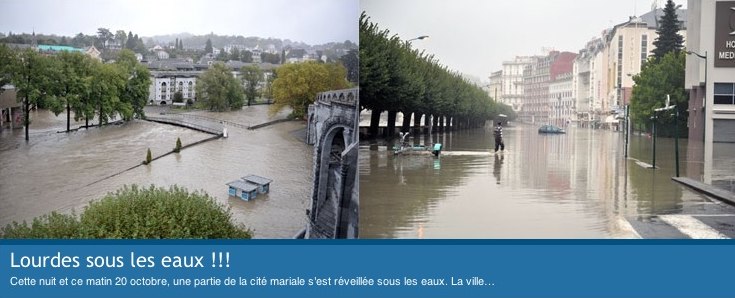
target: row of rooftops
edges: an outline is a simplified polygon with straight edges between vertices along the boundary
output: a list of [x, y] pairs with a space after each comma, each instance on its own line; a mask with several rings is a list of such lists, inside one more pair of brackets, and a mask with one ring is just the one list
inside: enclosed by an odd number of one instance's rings
[[[663, 9], [656, 9], [637, 17], [630, 16], [627, 22], [621, 23], [603, 31], [601, 37], [593, 39], [587, 43], [584, 49], [580, 50], [579, 54], [579, 58], [582, 59], [586, 58], [605, 48], [606, 45], [610, 43], [615, 35], [617, 30], [628, 27], [643, 27], [647, 29], [657, 29], [659, 25], [659, 20], [664, 14]], [[687, 30], [687, 19], [688, 13], [687, 9], [677, 9], [678, 20], [680, 23], [680, 30]]]
[[[195, 63], [190, 59], [180, 58], [150, 61], [146, 63], [147, 67], [152, 71], [203, 71], [209, 69], [212, 64], [217, 63], [223, 63], [219, 61], [210, 61]], [[268, 63], [247, 63], [239, 61], [231, 60], [224, 63], [227, 68], [234, 70], [239, 70], [243, 67], [250, 66], [256, 66], [264, 71], [272, 71], [280, 65]]]

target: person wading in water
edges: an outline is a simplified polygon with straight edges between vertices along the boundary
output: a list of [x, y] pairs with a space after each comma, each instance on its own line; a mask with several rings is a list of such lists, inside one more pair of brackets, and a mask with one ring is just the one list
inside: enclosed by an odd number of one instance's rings
[[502, 136], [503, 131], [502, 122], [498, 122], [496, 127], [494, 129], [495, 146], [495, 150], [494, 150], [497, 154], [498, 149], [500, 149], [502, 153], [504, 150], [504, 144]]

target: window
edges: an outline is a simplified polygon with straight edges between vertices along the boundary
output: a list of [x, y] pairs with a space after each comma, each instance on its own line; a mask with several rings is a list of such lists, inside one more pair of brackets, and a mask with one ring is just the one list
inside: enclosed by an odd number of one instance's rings
[[641, 38], [641, 57], [640, 55], [641, 61], [641, 69], [645, 63], [647, 59], [648, 50], [647, 49], [648, 38], [646, 34], [643, 34]]
[[714, 83], [714, 104], [727, 104], [731, 105], [735, 104], [735, 83]]

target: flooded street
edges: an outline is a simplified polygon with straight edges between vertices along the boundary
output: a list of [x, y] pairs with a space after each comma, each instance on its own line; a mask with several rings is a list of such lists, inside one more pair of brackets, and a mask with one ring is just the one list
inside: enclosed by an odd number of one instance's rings
[[[705, 197], [678, 185], [670, 179], [674, 174], [674, 143], [673, 139], [657, 138], [657, 171], [646, 168], [644, 163], [651, 163], [652, 141], [646, 136], [631, 135], [629, 158], [624, 157], [624, 137], [622, 133], [582, 128], [569, 128], [566, 135], [539, 135], [535, 126], [517, 126], [504, 129], [506, 152], [494, 154], [490, 151], [494, 143], [491, 131], [480, 129], [435, 135], [433, 142], [443, 143], [445, 150], [438, 159], [428, 155], [411, 155], [395, 156], [385, 147], [393, 144], [363, 144], [360, 153], [361, 236], [365, 238], [629, 238], [634, 236], [626, 221], [644, 221], [659, 214], [692, 214], [732, 212], [731, 208], [714, 203]], [[701, 174], [686, 172], [690, 162], [686, 161], [686, 139], [681, 140], [681, 175], [697, 176]], [[433, 141], [422, 137], [421, 144]]]
[[[155, 156], [172, 150], [178, 137], [185, 145], [209, 138], [211, 135], [180, 127], [137, 120], [123, 125], [114, 125], [65, 134], [55, 132], [65, 128], [65, 115], [54, 116], [45, 111], [35, 113], [29, 143], [24, 143], [22, 130], [2, 130], [0, 143], [0, 225], [25, 220], [53, 211], [70, 212], [74, 209], [78, 214], [88, 202], [129, 184], [167, 186], [176, 184], [192, 191], [202, 190], [231, 208], [235, 221], [253, 229], [256, 238], [290, 238], [305, 226], [305, 213], [311, 188], [312, 149], [294, 136], [294, 132], [304, 128], [303, 122], [286, 122], [252, 131], [235, 127], [228, 127], [229, 137], [206, 142], [162, 158], [147, 166], [141, 166], [108, 179], [100, 180], [136, 165], [144, 159], [148, 147]], [[274, 179], [270, 193], [248, 202], [228, 197], [226, 183], [249, 174], [254, 174]], [[267, 106], [244, 107], [242, 111], [224, 113], [196, 112], [188, 113], [250, 125], [286, 117], [282, 113], [272, 118], [267, 117]]]

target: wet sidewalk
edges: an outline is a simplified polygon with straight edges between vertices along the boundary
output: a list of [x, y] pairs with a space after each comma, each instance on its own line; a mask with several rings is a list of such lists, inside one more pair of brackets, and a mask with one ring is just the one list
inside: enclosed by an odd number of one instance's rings
[[702, 193], [726, 203], [735, 206], [735, 193], [729, 191], [722, 188], [717, 187], [703, 183], [699, 181], [690, 178], [682, 177], [672, 177], [672, 181], [673, 180], [690, 188], [694, 190]]

